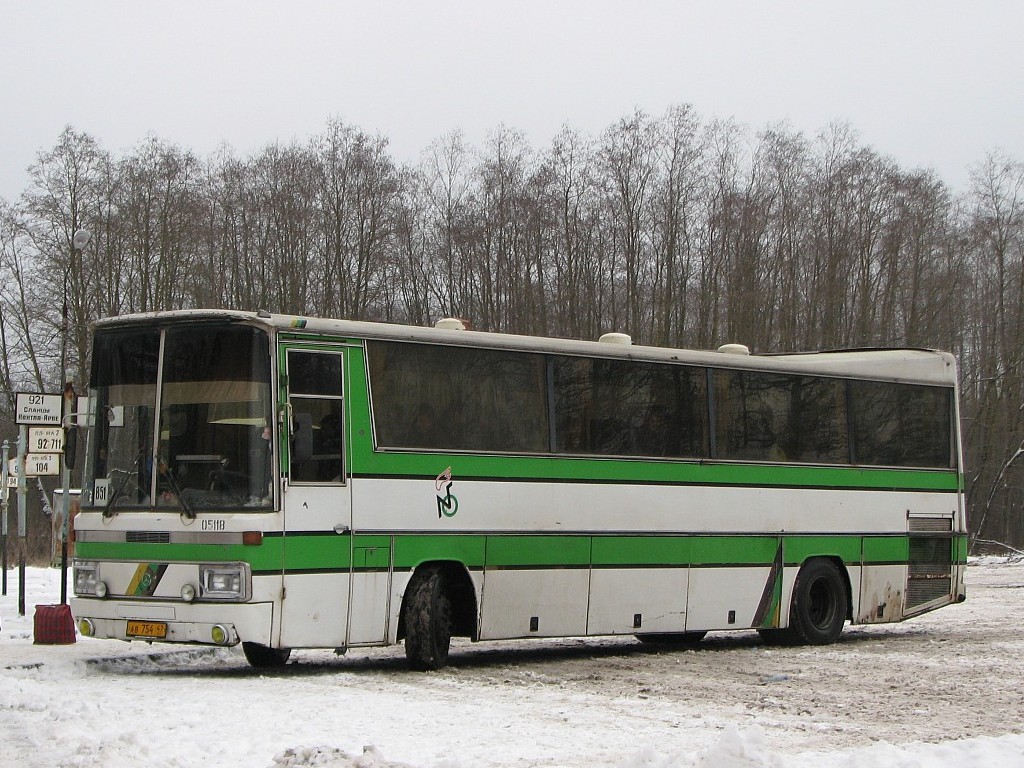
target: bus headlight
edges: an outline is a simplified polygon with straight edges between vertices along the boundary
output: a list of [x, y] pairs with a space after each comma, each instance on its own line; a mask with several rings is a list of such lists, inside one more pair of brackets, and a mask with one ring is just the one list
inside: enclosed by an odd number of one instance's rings
[[241, 601], [247, 597], [247, 571], [244, 564], [218, 564], [200, 566], [200, 598], [207, 600]]
[[73, 575], [74, 591], [77, 596], [96, 596], [98, 577], [98, 563], [94, 562], [76, 561], [73, 567]]

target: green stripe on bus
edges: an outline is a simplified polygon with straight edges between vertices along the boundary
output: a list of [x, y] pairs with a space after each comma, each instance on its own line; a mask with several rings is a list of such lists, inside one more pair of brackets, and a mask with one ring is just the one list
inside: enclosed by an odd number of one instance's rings
[[373, 536], [356, 536], [353, 541], [352, 560], [352, 566], [354, 570], [366, 569], [375, 570], [388, 569], [391, 564], [391, 536], [375, 535]]
[[898, 563], [907, 562], [909, 555], [909, 537], [876, 537], [866, 536], [863, 540], [863, 558], [865, 562], [883, 562]]
[[397, 569], [412, 569], [424, 562], [434, 560], [444, 560], [458, 562], [470, 568], [483, 568], [485, 560], [486, 537], [475, 535], [397, 535], [394, 542], [394, 564]]
[[284, 538], [284, 560], [286, 570], [331, 569], [348, 569], [351, 565], [351, 537], [338, 535], [318, 536], [289, 535]]
[[668, 566], [684, 566], [690, 564], [697, 540], [689, 537], [671, 536], [639, 536], [635, 537], [593, 537], [593, 563], [605, 566], [625, 566], [658, 563]]
[[591, 536], [518, 536], [487, 536], [486, 553], [486, 567], [535, 567], [556, 566], [560, 567], [581, 566], [589, 566], [591, 562]]
[[204, 563], [227, 562], [247, 562], [257, 571], [280, 570], [283, 560], [283, 537], [266, 537], [260, 546], [209, 544], [96, 542], [76, 542], [75, 558], [86, 560], [108, 560], [170, 562], [199, 562]]
[[835, 488], [901, 491], [907, 490], [958, 492], [959, 474], [954, 471], [904, 470], [857, 467], [834, 467], [779, 465], [754, 465], [699, 462], [648, 461], [631, 459], [605, 459], [565, 457], [502, 457], [454, 454], [373, 453], [368, 434], [354, 441], [352, 466], [356, 476], [385, 477], [433, 477], [450, 465], [454, 481], [482, 478], [497, 480], [554, 481], [641, 484], [679, 484], [725, 486]]
[[717, 537], [698, 537], [694, 541], [695, 549], [690, 565], [705, 567], [718, 564], [730, 564], [767, 566], [771, 564], [774, 558], [778, 543], [778, 536], [751, 536]]
[[[202, 562], [247, 561], [255, 571], [368, 569], [395, 568], [408, 571], [427, 561], [453, 561], [470, 568], [617, 567], [771, 567], [781, 538], [785, 565], [796, 566], [813, 556], [836, 557], [848, 565], [906, 563], [909, 557], [909, 535], [903, 534], [884, 536], [832, 534], [787, 536], [773, 535], [599, 535], [415, 534], [338, 536], [290, 534], [286, 537], [265, 537], [261, 546], [87, 542], [78, 542], [76, 555], [81, 559], [153, 562]], [[966, 535], [958, 534], [951, 538], [953, 562], [966, 562], [968, 541]]]
[[784, 544], [784, 559], [787, 566], [799, 565], [810, 557], [835, 557], [848, 564], [856, 564], [862, 562], [862, 536], [834, 536], [786, 536]]
[[969, 539], [967, 535], [959, 535], [955, 537], [954, 544], [954, 558], [957, 563], [966, 563], [967, 561], [969, 546]]

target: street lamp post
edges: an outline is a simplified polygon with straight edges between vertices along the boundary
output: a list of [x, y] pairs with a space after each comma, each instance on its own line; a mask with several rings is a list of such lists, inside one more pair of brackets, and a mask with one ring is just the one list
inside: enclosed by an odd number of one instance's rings
[[62, 424], [65, 434], [64, 453], [62, 459], [62, 516], [61, 531], [61, 604], [67, 604], [67, 564], [70, 510], [70, 478], [71, 468], [68, 461], [69, 450], [73, 456], [76, 448], [70, 445], [72, 440], [77, 440], [77, 432], [72, 427], [71, 421], [74, 411], [74, 387], [67, 374], [68, 305], [68, 273], [73, 269], [76, 255], [80, 258], [83, 251], [91, 239], [91, 234], [85, 230], [79, 230], [74, 233], [72, 241], [71, 263], [65, 274], [63, 290], [61, 349], [61, 378], [64, 385], [63, 395]]

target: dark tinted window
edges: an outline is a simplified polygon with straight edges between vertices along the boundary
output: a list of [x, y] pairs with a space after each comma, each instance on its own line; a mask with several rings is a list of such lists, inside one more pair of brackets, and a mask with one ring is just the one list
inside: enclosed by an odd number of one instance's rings
[[951, 413], [953, 392], [949, 388], [877, 382], [852, 381], [849, 385], [855, 448], [854, 461], [859, 464], [895, 466], [952, 467]]
[[342, 396], [342, 356], [338, 354], [328, 354], [310, 353], [291, 351], [288, 360], [288, 389], [293, 394]]
[[741, 371], [717, 370], [715, 374], [716, 457], [729, 459], [787, 461], [781, 438], [789, 418], [790, 404], [786, 378], [782, 376]]
[[559, 357], [553, 359], [556, 451], [585, 454], [684, 457], [703, 456], [706, 451], [706, 425], [705, 370], [681, 366], [614, 360]]
[[395, 447], [516, 452], [542, 452], [548, 450], [549, 436], [543, 356], [517, 352], [389, 342], [367, 342], [377, 442], [380, 446]]
[[90, 386], [94, 388], [108, 387], [114, 385], [155, 384], [157, 377], [160, 335], [158, 330], [150, 329], [143, 331], [98, 331], [95, 337]]
[[269, 382], [269, 348], [267, 335], [258, 329], [244, 326], [230, 327], [207, 327], [199, 325], [170, 328], [166, 334], [163, 378], [165, 385], [178, 382]]
[[821, 463], [845, 463], [849, 461], [844, 390], [842, 381], [822, 378], [758, 372], [717, 370], [715, 374], [716, 456], [720, 458], [767, 461]]
[[[573, 357], [388, 342], [367, 342], [377, 445], [392, 447], [598, 455], [698, 458], [711, 455], [708, 415], [707, 369], [673, 364]], [[947, 467], [951, 465], [951, 389], [854, 381], [812, 376], [718, 369], [713, 372], [715, 420], [714, 457], [723, 459], [832, 464], [858, 464]]]

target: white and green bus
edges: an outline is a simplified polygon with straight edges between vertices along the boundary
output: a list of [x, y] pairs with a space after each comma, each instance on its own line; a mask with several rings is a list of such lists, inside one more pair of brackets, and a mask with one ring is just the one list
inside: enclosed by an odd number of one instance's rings
[[846, 351], [760, 356], [733, 344], [714, 352], [634, 346], [622, 333], [584, 342], [477, 332], [449, 320], [429, 328], [217, 310], [195, 310], [108, 318], [96, 323], [89, 393], [78, 414], [88, 433], [76, 538], [73, 609], [81, 634], [104, 638], [231, 646], [239, 643], [253, 666], [282, 665], [292, 649], [378, 646], [402, 642], [411, 667], [428, 670], [446, 665], [452, 635], [478, 639], [631, 635], [648, 642], [696, 643], [709, 631], [757, 629], [767, 642], [830, 643], [851, 623], [895, 622], [964, 599], [966, 538], [955, 360], [947, 353], [915, 349]]

